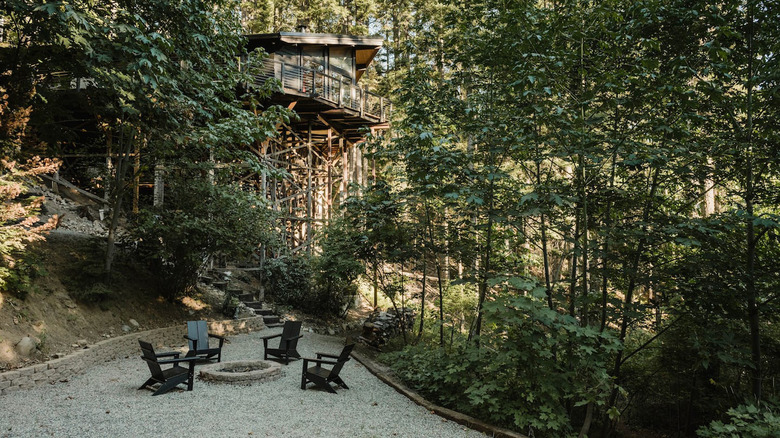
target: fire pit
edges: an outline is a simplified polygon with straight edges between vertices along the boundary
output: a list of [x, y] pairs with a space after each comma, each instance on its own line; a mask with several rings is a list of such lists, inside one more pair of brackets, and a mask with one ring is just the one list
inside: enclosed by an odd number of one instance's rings
[[200, 367], [199, 377], [203, 380], [212, 382], [225, 383], [258, 383], [276, 380], [281, 377], [281, 364], [275, 362], [260, 360], [247, 360], [243, 361], [235, 361], [216, 363]]

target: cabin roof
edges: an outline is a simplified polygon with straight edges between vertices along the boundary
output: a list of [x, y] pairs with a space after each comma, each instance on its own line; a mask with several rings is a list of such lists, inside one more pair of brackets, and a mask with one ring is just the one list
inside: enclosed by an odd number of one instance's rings
[[283, 46], [313, 45], [351, 47], [355, 49], [356, 73], [358, 80], [380, 49], [383, 43], [383, 37], [358, 36], [338, 34], [316, 33], [286, 32], [254, 34], [245, 35], [248, 39], [248, 51], [262, 46], [268, 53], [273, 53]]
[[246, 35], [250, 42], [250, 44], [255, 43], [259, 45], [271, 44], [281, 42], [289, 44], [323, 45], [330, 46], [348, 46], [360, 49], [372, 49], [379, 50], [383, 43], [382, 37], [358, 36], [338, 34], [316, 33], [286, 32], [279, 32], [277, 33], [254, 34]]

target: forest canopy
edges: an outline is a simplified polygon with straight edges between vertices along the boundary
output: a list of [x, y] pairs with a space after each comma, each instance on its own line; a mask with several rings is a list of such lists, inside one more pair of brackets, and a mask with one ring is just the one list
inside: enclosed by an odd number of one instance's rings
[[[776, 382], [780, 368], [779, 295], [780, 287], [780, 100], [780, 4], [774, 1], [622, 0], [592, 1], [451, 1], [369, 0], [285, 1], [114, 0], [109, 2], [1, 0], [3, 24], [0, 81], [0, 155], [15, 160], [58, 151], [58, 142], [73, 135], [67, 126], [48, 123], [75, 106], [57, 99], [52, 71], [66, 70], [93, 81], [104, 92], [78, 96], [80, 109], [99, 122], [93, 140], [129, 154], [138, 148], [182, 171], [173, 205], [206, 196], [216, 202], [186, 218], [152, 209], [138, 214], [137, 230], [154, 244], [141, 249], [171, 262], [157, 267], [191, 289], [202, 258], [230, 248], [231, 230], [243, 235], [236, 257], [277, 243], [275, 218], [259, 194], [236, 194], [229, 166], [216, 170], [206, 162], [240, 163], [260, 174], [266, 168], [245, 149], [275, 135], [277, 125], [294, 116], [283, 108], [258, 104], [275, 86], [243, 94], [244, 72], [229, 67], [242, 51], [243, 33], [302, 31], [384, 36], [385, 44], [363, 79], [394, 102], [391, 129], [360, 144], [375, 173], [341, 207], [319, 236], [320, 258], [269, 260], [273, 283], [299, 303], [326, 302], [333, 312], [343, 309], [360, 273], [398, 310], [414, 308], [418, 316], [383, 357], [407, 383], [438, 403], [533, 436], [617, 437], [627, 429], [693, 436], [775, 436], [779, 428]], [[126, 204], [132, 164], [119, 160], [111, 187], [112, 212]], [[164, 241], [159, 236], [191, 236], [187, 227], [205, 232], [197, 253], [177, 253], [185, 237]], [[30, 215], [25, 211], [3, 221], [17, 223]], [[231, 217], [222, 222], [207, 220], [220, 212]], [[187, 177], [202, 176], [189, 192]], [[110, 273], [111, 249], [104, 268]], [[6, 167], [4, 181], [15, 177]]]

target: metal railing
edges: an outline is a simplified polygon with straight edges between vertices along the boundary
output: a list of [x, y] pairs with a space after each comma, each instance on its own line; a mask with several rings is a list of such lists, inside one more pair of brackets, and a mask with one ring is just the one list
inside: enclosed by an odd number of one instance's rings
[[327, 74], [308, 68], [275, 60], [266, 59], [260, 68], [255, 74], [255, 83], [261, 84], [271, 77], [280, 81], [284, 91], [293, 90], [326, 101], [338, 107], [347, 108], [359, 113], [361, 117], [368, 116], [382, 122], [389, 120], [392, 109], [391, 103], [383, 97], [351, 83], [350, 79]]

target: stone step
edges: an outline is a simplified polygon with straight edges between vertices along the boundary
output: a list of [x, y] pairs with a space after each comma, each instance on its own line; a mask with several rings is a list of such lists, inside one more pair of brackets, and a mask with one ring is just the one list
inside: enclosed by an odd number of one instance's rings
[[239, 300], [243, 302], [247, 303], [255, 301], [255, 294], [253, 293], [242, 293], [238, 295]]
[[255, 314], [257, 315], [268, 316], [272, 316], [274, 315], [273, 310], [269, 309], [255, 309]]
[[275, 324], [280, 323], [280, 317], [276, 315], [264, 315], [263, 317], [265, 325], [268, 326], [271, 324]]
[[245, 302], [247, 301], [243, 302], [247, 307], [257, 310], [263, 310], [263, 304], [262, 302], [254, 301]]

